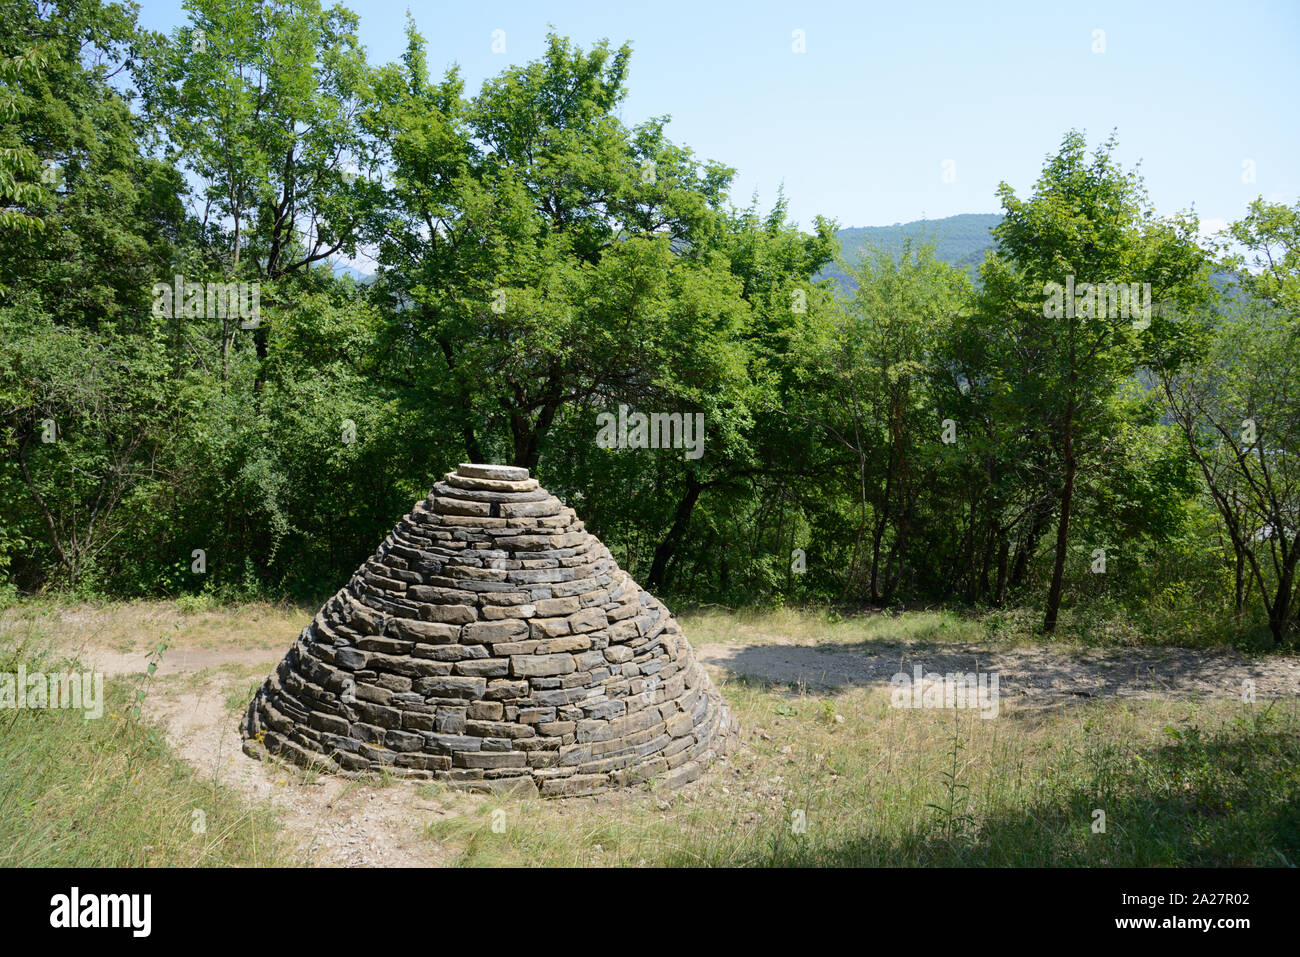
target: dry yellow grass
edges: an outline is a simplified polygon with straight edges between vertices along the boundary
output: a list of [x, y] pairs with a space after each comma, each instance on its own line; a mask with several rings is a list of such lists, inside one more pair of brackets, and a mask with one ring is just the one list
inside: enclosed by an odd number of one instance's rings
[[[743, 729], [742, 748], [698, 782], [674, 794], [647, 788], [564, 801], [523, 800], [450, 791], [427, 785], [391, 785], [419, 793], [421, 831], [411, 833], [436, 859], [471, 865], [1078, 865], [1283, 864], [1300, 862], [1300, 709], [1296, 695], [1250, 704], [1226, 698], [1057, 698], [1048, 708], [1004, 697], [998, 718], [984, 721], [973, 711], [892, 708], [888, 686], [875, 681], [819, 690], [714, 672]], [[219, 689], [226, 724], [305, 623], [313, 609], [262, 605], [198, 609], [167, 602], [85, 605], [27, 602], [0, 612], [0, 647], [32, 655], [39, 645], [65, 657], [93, 650], [139, 660], [165, 636], [171, 641], [163, 660], [185, 666], [156, 675], [150, 694], [172, 703], [202, 687]], [[1025, 641], [990, 632], [986, 622], [933, 611], [839, 619], [817, 612], [734, 613], [704, 608], [681, 616], [694, 644], [821, 646], [868, 656], [956, 644], [1004, 651]], [[101, 815], [76, 818], [91, 830], [70, 863], [218, 861], [275, 846], [276, 826], [261, 804], [245, 799], [247, 811], [233, 813], [238, 840], [210, 858], [190, 842], [143, 843], [159, 849], [146, 858], [115, 853], [105, 842], [122, 839]], [[141, 796], [123, 780], [123, 794], [164, 810], [147, 820], [167, 819], [193, 795], [194, 775], [165, 748], [155, 731], [144, 756], [155, 797]], [[80, 808], [122, 773], [120, 764], [98, 762], [93, 777], [80, 778], [73, 764], [60, 770], [60, 799]], [[284, 788], [311, 789], [310, 777], [285, 774]], [[1106, 830], [1094, 831], [1097, 811], [1106, 815]], [[251, 826], [269, 829], [250, 844]]]
[[[458, 845], [461, 863], [477, 865], [956, 865], [1079, 865], [1278, 864], [1299, 859], [1300, 821], [1286, 803], [1300, 792], [1295, 764], [1300, 716], [1294, 702], [1271, 709], [1228, 702], [1093, 701], [1049, 711], [1007, 709], [995, 720], [983, 720], [973, 712], [908, 710], [891, 707], [887, 690], [856, 688], [828, 698], [735, 681], [722, 685], [747, 732], [741, 752], [680, 793], [634, 792], [555, 802], [441, 794], [458, 812], [429, 825], [429, 839]], [[1214, 763], [1227, 755], [1256, 764], [1251, 770], [1258, 791]], [[1107, 831], [1092, 832], [1097, 809], [1107, 812]]]

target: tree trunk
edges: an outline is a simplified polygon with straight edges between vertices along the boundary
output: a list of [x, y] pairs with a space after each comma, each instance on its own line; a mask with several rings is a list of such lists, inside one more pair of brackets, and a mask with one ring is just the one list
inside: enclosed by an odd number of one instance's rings
[[997, 607], [1001, 607], [1005, 604], [1008, 580], [1008, 566], [1010, 547], [1010, 540], [1004, 536], [1000, 536], [998, 546], [997, 571], [997, 577], [994, 602]]
[[514, 465], [529, 469], [530, 473], [534, 473], [540, 458], [540, 443], [551, 427], [558, 408], [556, 404], [549, 403], [541, 406], [535, 423], [530, 423], [527, 416], [522, 413], [511, 414], [514, 443]]
[[50, 537], [51, 542], [61, 562], [68, 571], [70, 581], [76, 585], [79, 571], [75, 557], [75, 545], [71, 542], [66, 550], [59, 535], [55, 517], [37, 487], [25, 458], [25, 451], [30, 438], [29, 434], [22, 439], [15, 451], [14, 455], [20, 467], [24, 483], [37, 505]]
[[1235, 579], [1234, 584], [1234, 612], [1239, 619], [1245, 609], [1246, 587], [1246, 575], [1245, 558], [1240, 549], [1236, 547], [1234, 542], [1235, 561], [1234, 566]]
[[[1295, 583], [1296, 559], [1297, 551], [1293, 550], [1290, 555], [1284, 554], [1274, 601], [1269, 608], [1269, 627], [1276, 645], [1281, 646], [1286, 639], [1292, 617], [1292, 593]], [[1282, 546], [1285, 550], [1285, 540]]]
[[[260, 322], [253, 333], [256, 354], [258, 362], [253, 385], [253, 393], [258, 394], [263, 392], [267, 374], [267, 360], [269, 352], [267, 327], [265, 322]], [[236, 329], [238, 326], [238, 320], [236, 320]]]
[[1073, 408], [1071, 403], [1067, 408], [1064, 436], [1065, 478], [1062, 492], [1052, 579], [1045, 612], [1043, 630], [1048, 633], [1055, 631], [1061, 599], [1068, 543], [1069, 527], [1076, 469], [1076, 465], [1073, 443]]
[[1009, 590], [1016, 591], [1023, 587], [1027, 573], [1029, 560], [1046, 526], [1048, 517], [1046, 508], [1040, 504], [1033, 507], [1029, 522], [1029, 527], [1018, 545], [1009, 581]]
[[886, 476], [883, 498], [879, 509], [874, 516], [874, 527], [872, 537], [872, 549], [869, 586], [870, 590], [870, 599], [873, 604], [878, 604], [880, 600], [879, 585], [879, 565], [881, 544], [885, 527], [890, 518], [889, 509], [892, 494], [893, 470], [892, 460]]
[[473, 424], [472, 403], [468, 390], [460, 380], [457, 368], [455, 353], [449, 340], [440, 336], [437, 341], [443, 353], [446, 364], [456, 381], [457, 400], [461, 419], [461, 430], [468, 461], [475, 463], [485, 462], [483, 455]]
[[[668, 565], [676, 553], [688, 527], [693, 509], [704, 486], [696, 481], [693, 475], [687, 474], [685, 494], [679, 503], [675, 513], [673, 522], [664, 538], [656, 548], [650, 571], [646, 581], [646, 589], [661, 588], [665, 582]], [[724, 557], [724, 575], [726, 566]]]
[[984, 537], [984, 542], [982, 550], [982, 563], [978, 581], [977, 598], [984, 598], [988, 596], [991, 590], [989, 577], [993, 562], [994, 550], [996, 544], [993, 533], [990, 529]]

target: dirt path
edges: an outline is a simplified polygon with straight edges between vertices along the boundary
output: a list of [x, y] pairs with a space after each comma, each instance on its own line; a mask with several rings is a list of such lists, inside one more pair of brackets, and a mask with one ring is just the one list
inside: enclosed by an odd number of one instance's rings
[[385, 788], [367, 786], [324, 774], [304, 784], [299, 772], [267, 762], [253, 760], [242, 753], [237, 717], [226, 707], [226, 696], [237, 683], [214, 678], [201, 690], [172, 697], [157, 697], [150, 712], [166, 725], [168, 740], [181, 756], [205, 774], [251, 799], [268, 799], [281, 813], [281, 821], [309, 862], [325, 866], [417, 867], [438, 865], [444, 855], [419, 833], [425, 821], [444, 813], [438, 804], [421, 798], [415, 785], [395, 784]]
[[[264, 651], [236, 648], [229, 649], [173, 648], [166, 651], [159, 663], [156, 674], [163, 677], [181, 674], [196, 674], [207, 669], [214, 669], [229, 666], [246, 667], [266, 662], [268, 674], [281, 655]], [[150, 660], [148, 654], [137, 652], [126, 653], [91, 646], [84, 650], [83, 657], [93, 662], [107, 674], [139, 674], [145, 672]]]
[[[448, 855], [420, 833], [426, 822], [449, 813], [440, 804], [422, 797], [417, 786], [407, 782], [379, 788], [323, 774], [306, 783], [299, 771], [244, 756], [238, 726], [240, 716], [228, 708], [227, 699], [234, 690], [248, 686], [250, 678], [207, 672], [178, 692], [157, 684], [145, 701], [149, 715], [163, 722], [170, 745], [200, 772], [252, 800], [270, 800], [306, 862], [321, 866], [421, 867], [441, 864]], [[191, 675], [225, 666], [271, 671], [279, 657], [260, 650], [174, 649], [165, 654], [156, 675]], [[147, 656], [87, 647], [84, 657], [109, 674], [139, 674], [147, 665]]]

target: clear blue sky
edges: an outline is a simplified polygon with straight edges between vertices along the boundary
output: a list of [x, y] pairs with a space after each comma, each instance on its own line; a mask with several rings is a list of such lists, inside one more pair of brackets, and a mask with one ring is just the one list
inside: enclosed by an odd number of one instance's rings
[[[361, 19], [361, 35], [373, 63], [395, 60], [404, 46], [403, 28], [408, 8], [429, 42], [429, 66], [437, 74], [453, 62], [461, 65], [469, 92], [506, 66], [540, 56], [548, 24], [585, 47], [602, 38], [633, 45], [625, 123], [668, 113], [673, 139], [739, 170], [732, 200], [744, 206], [756, 189], [765, 208], [783, 182], [792, 213], [804, 226], [819, 212], [848, 227], [999, 210], [994, 190], [1002, 179], [1024, 194], [1068, 128], [1083, 128], [1094, 145], [1117, 127], [1122, 163], [1140, 163], [1152, 200], [1161, 214], [1192, 207], [1212, 226], [1237, 217], [1255, 195], [1293, 204], [1300, 193], [1300, 2], [1011, 2], [716, 2], [527, 0], [511, 2], [350, 0]], [[185, 21], [179, 0], [142, 0], [140, 20], [147, 27], [168, 32]], [[506, 53], [492, 53], [493, 30], [505, 30]], [[804, 31], [806, 53], [792, 51], [794, 30]], [[1255, 182], [1243, 182], [1244, 162], [1254, 163]], [[1104, 31], [1104, 52], [1094, 52], [1096, 30]]]

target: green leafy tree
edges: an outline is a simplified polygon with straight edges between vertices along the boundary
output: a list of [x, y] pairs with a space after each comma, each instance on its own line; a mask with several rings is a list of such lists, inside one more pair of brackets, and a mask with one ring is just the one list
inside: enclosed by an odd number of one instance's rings
[[915, 248], [906, 240], [897, 259], [884, 249], [865, 255], [858, 267], [848, 267], [857, 291], [837, 320], [826, 327], [810, 367], [831, 372], [824, 381], [825, 403], [819, 421], [829, 443], [843, 448], [852, 458], [852, 498], [856, 500], [852, 547], [843, 589], [846, 596], [865, 584], [865, 593], [873, 603], [890, 603], [898, 588], [920, 520], [918, 512], [933, 460], [941, 446], [941, 421], [931, 383], [935, 354], [970, 295], [970, 281], [958, 270], [935, 259], [932, 245]]
[[1241, 612], [1250, 586], [1257, 587], [1274, 642], [1279, 645], [1293, 637], [1297, 626], [1297, 580], [1300, 567], [1300, 391], [1296, 385], [1300, 361], [1300, 299], [1295, 294], [1300, 285], [1300, 208], [1255, 201], [1244, 218], [1230, 225], [1221, 238], [1225, 267], [1233, 269], [1239, 288], [1224, 291], [1220, 313], [1206, 313], [1203, 324], [1209, 345], [1192, 361], [1159, 366], [1161, 387], [1230, 540], [1234, 556], [1235, 606]]
[[24, 217], [42, 222], [45, 228], [12, 230], [0, 246], [0, 326], [4, 357], [0, 364], [0, 446], [5, 462], [0, 481], [8, 486], [0, 499], [16, 508], [3, 523], [29, 546], [16, 573], [30, 586], [51, 579], [77, 583], [96, 562], [102, 563], [123, 530], [139, 519], [142, 503], [158, 480], [158, 456], [168, 441], [160, 411], [168, 402], [167, 329], [150, 315], [149, 279], [171, 261], [185, 232], [180, 178], [170, 166], [148, 155], [145, 125], [130, 109], [133, 55], [144, 42], [128, 6], [80, 0], [54, 4], [7, 3], [0, 29], [1, 54], [7, 61], [25, 57], [41, 66], [8, 72], [4, 148], [27, 152], [54, 173], [40, 190], [14, 197]]
[[[997, 257], [983, 268], [985, 328], [1005, 328], [1008, 339], [1000, 354], [1015, 365], [1007, 377], [1030, 401], [1030, 424], [1050, 452], [1048, 480], [1055, 485], [1055, 551], [1043, 622], [1045, 632], [1055, 630], [1062, 598], [1079, 469], [1092, 467], [1107, 418], [1103, 413], [1114, 394], [1177, 329], [1176, 304], [1196, 297], [1206, 273], [1204, 257], [1195, 242], [1196, 224], [1191, 217], [1160, 220], [1150, 208], [1139, 176], [1115, 164], [1113, 136], [1089, 157], [1083, 135], [1071, 132], [1047, 164], [1030, 197], [1022, 201], [1006, 183], [999, 190], [1006, 216], [994, 230]], [[1161, 303], [1161, 316], [1146, 315], [1147, 303]]]
[[454, 70], [436, 85], [428, 80], [422, 37], [411, 27], [403, 63], [382, 70], [375, 83], [377, 106], [367, 123], [390, 146], [392, 170], [388, 210], [375, 221], [382, 273], [377, 289], [392, 304], [394, 346], [404, 354], [409, 378], [426, 391], [426, 400], [454, 409], [467, 454], [475, 459], [501, 455], [525, 467], [537, 468], [546, 439], [563, 411], [619, 395], [654, 395], [656, 377], [671, 374], [692, 378], [700, 395], [709, 372], [726, 365], [727, 328], [743, 321], [744, 307], [709, 241], [722, 224], [719, 210], [730, 170], [698, 161], [663, 137], [663, 119], [627, 129], [614, 114], [625, 90], [628, 48], [612, 49], [603, 42], [587, 52], [552, 34], [541, 60], [506, 70], [466, 103]]
[[1261, 197], [1252, 202], [1245, 217], [1229, 225], [1220, 243], [1220, 250], [1224, 255], [1224, 266], [1234, 271], [1244, 290], [1256, 298], [1272, 305], [1291, 321], [1300, 321], [1300, 201], [1291, 206], [1266, 202]]
[[[324, 9], [317, 0], [238, 0], [186, 0], [190, 23], [153, 48], [144, 88], [148, 112], [166, 134], [170, 157], [200, 180], [198, 213], [218, 274], [267, 281], [262, 303], [271, 307], [253, 334], [259, 360], [266, 357], [276, 301], [292, 295], [293, 284], [279, 283], [337, 255], [355, 256], [363, 219], [380, 194], [374, 144], [362, 129], [361, 118], [371, 99], [371, 72], [357, 34], [358, 17], [341, 5]], [[222, 316], [221, 354], [224, 370], [240, 323]]]
[[[27, 143], [7, 137], [0, 144], [0, 235], [19, 233], [30, 234], [43, 228], [43, 221], [37, 216], [24, 212], [24, 208], [48, 198], [40, 181], [43, 169], [39, 158]], [[26, 98], [19, 85], [21, 81], [37, 80], [50, 54], [50, 45], [30, 37], [30, 22], [24, 23], [16, 4], [7, 2], [0, 10], [7, 24], [0, 34], [0, 122], [10, 124], [22, 114]]]

